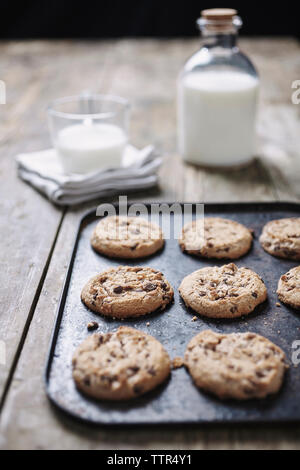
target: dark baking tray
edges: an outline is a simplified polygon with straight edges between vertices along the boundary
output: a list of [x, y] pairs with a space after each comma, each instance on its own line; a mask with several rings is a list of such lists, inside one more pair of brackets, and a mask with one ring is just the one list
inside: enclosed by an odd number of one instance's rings
[[[196, 321], [192, 321], [194, 313], [186, 308], [178, 293], [178, 287], [183, 277], [197, 269], [209, 265], [222, 265], [227, 261], [204, 260], [181, 253], [178, 243], [174, 238], [166, 241], [165, 248], [157, 254], [145, 259], [129, 261], [109, 259], [94, 252], [90, 246], [91, 231], [99, 219], [93, 210], [84, 216], [80, 223], [59, 307], [46, 369], [46, 386], [48, 397], [58, 407], [73, 416], [95, 424], [123, 425], [141, 424], [219, 423], [294, 422], [300, 421], [300, 378], [299, 374], [300, 368], [291, 364], [293, 341], [300, 339], [300, 314], [284, 305], [277, 306], [276, 288], [279, 277], [298, 263], [273, 257], [263, 251], [258, 240], [263, 225], [270, 220], [285, 217], [300, 216], [300, 206], [292, 203], [242, 203], [238, 204], [205, 204], [205, 214], [229, 218], [241, 222], [255, 231], [253, 247], [247, 255], [236, 261], [237, 265], [251, 268], [262, 276], [268, 288], [269, 299], [246, 318], [231, 320], [216, 320], [200, 317]], [[120, 325], [130, 325], [151, 334], [161, 341], [172, 358], [183, 355], [188, 341], [201, 330], [209, 328], [223, 333], [252, 331], [264, 335], [284, 350], [291, 365], [280, 393], [262, 400], [253, 400], [245, 402], [222, 401], [198, 390], [184, 368], [172, 371], [170, 380], [155, 390], [130, 402], [116, 403], [98, 402], [83, 395], [75, 388], [71, 374], [71, 360], [74, 349], [88, 334], [87, 323], [94, 320], [99, 322], [99, 331], [115, 330]], [[175, 290], [175, 302], [163, 312], [158, 312], [139, 318], [124, 321], [112, 320], [97, 315], [90, 311], [81, 303], [80, 294], [83, 285], [91, 276], [107, 268], [120, 264], [150, 266], [163, 272]]]

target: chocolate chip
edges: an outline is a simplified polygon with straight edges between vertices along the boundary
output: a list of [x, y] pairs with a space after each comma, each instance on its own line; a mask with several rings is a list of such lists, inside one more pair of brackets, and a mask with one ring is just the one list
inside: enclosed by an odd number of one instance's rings
[[98, 295], [98, 293], [96, 293], [93, 295], [93, 299], [96, 300]]
[[257, 293], [256, 292], [252, 292], [251, 295], [255, 298], [257, 298]]
[[143, 287], [145, 291], [149, 292], [154, 290], [158, 287], [156, 285], [152, 283], [147, 283], [149, 284], [145, 284], [147, 285]]
[[237, 311], [237, 307], [235, 306], [234, 306], [230, 308], [230, 312], [233, 313], [235, 313]]
[[135, 394], [139, 394], [142, 393], [143, 389], [141, 386], [135, 385], [133, 388], [133, 390]]
[[215, 344], [208, 343], [204, 344], [204, 349], [214, 351], [216, 351], [216, 347], [217, 345]]
[[290, 250], [286, 249], [284, 250], [283, 251], [286, 256], [288, 256], [293, 257], [297, 255], [297, 252], [294, 250]]
[[99, 324], [97, 322], [93, 321], [91, 322], [89, 322], [87, 326], [88, 331], [92, 331], [97, 329], [99, 326]]
[[137, 366], [133, 366], [128, 369], [132, 372], [134, 373], [132, 374], [136, 374], [140, 369], [141, 368]]
[[90, 379], [87, 377], [85, 377], [84, 380], [84, 385], [89, 386], [90, 386]]
[[136, 249], [138, 245], [138, 243], [136, 243], [136, 244], [130, 247], [130, 248], [132, 251]]
[[148, 370], [148, 373], [153, 376], [157, 375], [156, 374], [156, 372], [154, 368], [152, 367], [151, 366]]
[[162, 289], [166, 291], [168, 290], [168, 287], [166, 283], [162, 283], [161, 286]]
[[114, 293], [119, 294], [123, 292], [123, 288], [122, 286], [118, 286], [114, 288], [113, 291]]
[[105, 375], [101, 375], [101, 377], [100, 377], [102, 381], [107, 381], [105, 382], [112, 383], [116, 378], [114, 375], [113, 377]]
[[264, 378], [266, 374], [262, 371], [256, 371], [256, 376], [259, 378]]
[[253, 333], [250, 333], [250, 331], [247, 336], [247, 339], [253, 339], [257, 336]]
[[207, 244], [209, 248], [213, 248], [214, 246], [214, 244], [210, 242]]

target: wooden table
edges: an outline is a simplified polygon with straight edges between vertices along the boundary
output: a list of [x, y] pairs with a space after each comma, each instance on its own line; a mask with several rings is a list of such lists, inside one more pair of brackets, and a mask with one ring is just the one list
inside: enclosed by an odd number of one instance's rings
[[249, 168], [227, 172], [199, 169], [182, 163], [176, 152], [176, 117], [175, 88], [177, 75], [186, 58], [197, 48], [198, 40], [150, 40], [95, 42], [77, 42], [71, 41], [5, 42], [0, 44], [0, 78], [7, 83], [7, 104], [0, 106], [0, 123], [1, 155], [0, 166], [1, 268], [0, 275], [1, 297], [0, 338], [6, 345], [6, 365], [0, 365], [0, 391], [2, 410], [0, 436], [0, 447], [23, 449], [112, 449], [132, 448], [167, 449], [264, 448], [300, 448], [300, 427], [216, 428], [203, 429], [185, 426], [181, 429], [162, 428], [129, 430], [92, 429], [56, 412], [49, 404], [45, 394], [43, 379], [44, 366], [57, 306], [72, 247], [74, 232], [81, 214], [99, 201], [69, 209], [55, 207], [30, 187], [17, 179], [14, 157], [17, 153], [45, 148], [50, 145], [48, 134], [45, 109], [49, 101], [59, 96], [75, 94], [85, 89], [103, 93], [112, 92], [129, 98], [133, 106], [131, 135], [134, 143], [139, 147], [152, 142], [166, 154], [159, 189], [134, 196], [140, 200], [215, 201], [298, 200], [299, 194], [298, 187], [297, 152], [300, 148], [299, 106], [291, 104], [291, 82], [300, 78], [300, 46], [294, 39], [265, 39], [241, 40], [241, 46], [253, 59], [261, 74], [262, 88], [260, 108], [259, 131], [264, 136], [261, 145], [261, 156]]

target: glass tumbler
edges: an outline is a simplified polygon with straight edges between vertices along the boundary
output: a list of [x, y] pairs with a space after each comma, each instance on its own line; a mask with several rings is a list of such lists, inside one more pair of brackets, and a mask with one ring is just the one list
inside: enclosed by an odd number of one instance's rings
[[121, 166], [124, 152], [128, 142], [130, 105], [127, 100], [118, 96], [83, 93], [82, 95], [66, 97], [53, 101], [48, 108], [48, 119], [52, 143], [57, 152], [64, 172], [69, 173], [83, 174], [107, 168], [116, 168]]

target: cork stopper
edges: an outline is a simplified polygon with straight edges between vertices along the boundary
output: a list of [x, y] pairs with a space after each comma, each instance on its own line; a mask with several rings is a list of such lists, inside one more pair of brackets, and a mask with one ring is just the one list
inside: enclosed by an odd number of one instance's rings
[[230, 20], [235, 16], [237, 15], [237, 10], [228, 8], [215, 8], [211, 9], [206, 9], [201, 12], [201, 16], [206, 19], [208, 20], [215, 21], [221, 20], [222, 21]]

